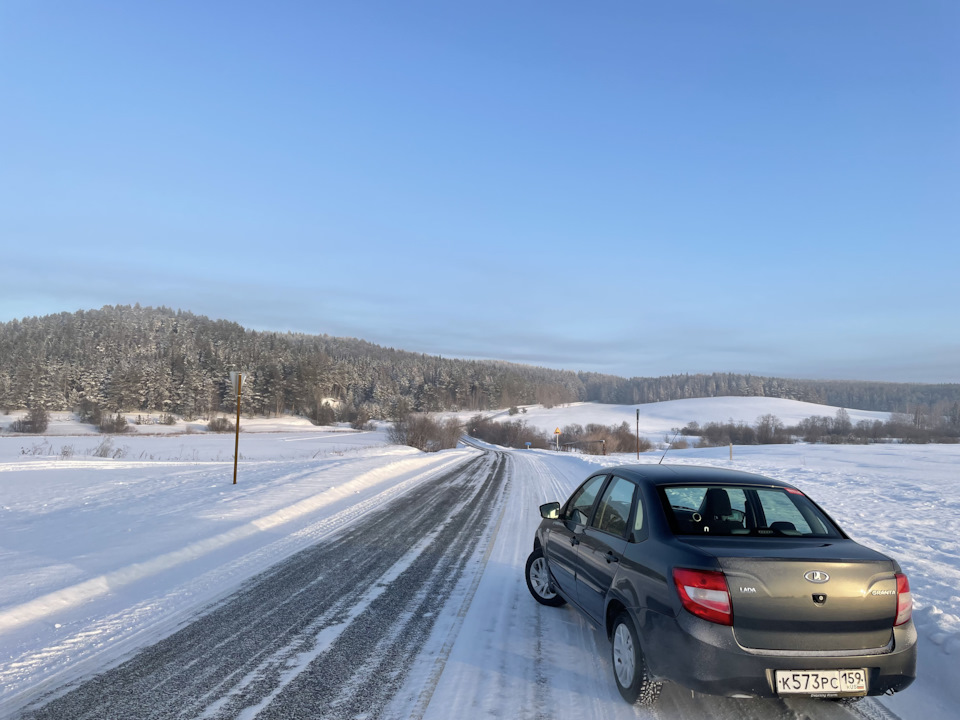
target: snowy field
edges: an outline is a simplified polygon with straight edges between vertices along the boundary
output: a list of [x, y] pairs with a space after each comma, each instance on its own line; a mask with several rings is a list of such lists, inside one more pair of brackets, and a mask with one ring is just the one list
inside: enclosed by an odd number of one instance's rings
[[[470, 448], [427, 455], [386, 444], [383, 432], [347, 433], [338, 428], [297, 427], [287, 421], [263, 421], [270, 431], [241, 433], [241, 464], [237, 486], [232, 485], [233, 435], [124, 436], [112, 439], [119, 456], [94, 457], [101, 436], [70, 434], [42, 437], [0, 436], [0, 716], [9, 715], [38, 693], [81, 675], [90, 675], [169, 634], [262, 569], [343, 529], [373, 509], [478, 453]], [[436, 631], [397, 698], [416, 698], [416, 717], [839, 717], [829, 702], [790, 701], [790, 716], [765, 701], [691, 698], [689, 693], [667, 687], [655, 715], [626, 706], [612, 682], [606, 639], [569, 608], [544, 608], [530, 598], [523, 582], [523, 567], [539, 517], [537, 505], [550, 500], [562, 500], [595, 466], [637, 462], [630, 454], [619, 458], [521, 450], [513, 453], [507, 494], [499, 508], [490, 547], [478, 548], [478, 575], [455, 596], [466, 601], [441, 609]], [[670, 452], [665, 463], [704, 463], [764, 473], [794, 483], [822, 504], [855, 539], [896, 557], [910, 577], [920, 638], [919, 680], [903, 694], [881, 701], [901, 718], [956, 718], [960, 692], [960, 446], [809, 446], [810, 445], [736, 447], [731, 462], [726, 448]], [[666, 403], [641, 407], [641, 428], [671, 428], [695, 420], [750, 421], [771, 411], [786, 422], [794, 422], [782, 400], [718, 399], [724, 406], [710, 411], [710, 400], [678, 401], [671, 417]], [[582, 405], [543, 411], [546, 424], [610, 422], [613, 412], [635, 413], [635, 408]], [[725, 401], [751, 401], [741, 414]], [[831, 415], [836, 410], [813, 405], [810, 414]], [[579, 415], [562, 420], [555, 413], [574, 410]], [[659, 454], [644, 454], [640, 462], [657, 462]]]
[[[161, 424], [159, 413], [126, 413], [127, 433], [110, 436], [117, 440], [139, 437], [201, 435], [218, 438], [228, 435], [234, 438], [234, 432], [214, 433], [207, 430], [207, 420], [186, 420], [176, 417], [174, 423], [169, 425]], [[316, 426], [304, 417], [281, 416], [273, 418], [259, 417], [253, 418], [241, 417], [241, 434], [285, 433], [296, 435], [299, 442], [313, 436], [328, 436], [334, 434], [345, 436], [358, 433], [345, 424], [330, 426]], [[96, 425], [78, 422], [74, 413], [64, 412], [50, 412], [48, 428], [42, 436], [61, 447], [70, 443], [58, 439], [76, 436], [101, 436]], [[0, 437], [22, 438], [28, 437], [12, 431], [10, 425], [16, 420], [24, 418], [27, 413], [22, 410], [7, 414], [0, 413]], [[225, 447], [225, 442], [215, 440], [216, 448]], [[233, 424], [236, 416], [223, 416]], [[379, 432], [383, 432], [383, 424], [373, 423], [380, 426]], [[360, 444], [369, 445], [369, 440], [363, 440]], [[386, 440], [381, 433], [381, 442]], [[229, 453], [232, 459], [232, 445]]]
[[[753, 426], [759, 417], [768, 414], [776, 415], [786, 426], [795, 425], [804, 419], [814, 416], [834, 417], [840, 408], [836, 407], [776, 398], [750, 397], [722, 397], [677, 400], [639, 405], [613, 405], [581, 402], [546, 408], [538, 405], [519, 408], [524, 411], [512, 416], [506, 411], [483, 413], [497, 420], [522, 421], [548, 434], [569, 424], [587, 425], [593, 423], [609, 426], [627, 422], [632, 431], [636, 427], [637, 419], [636, 410], [640, 409], [639, 430], [641, 435], [656, 443], [673, 437], [675, 428], [681, 428], [691, 422], [697, 422], [702, 426], [708, 423], [744, 422]], [[890, 420], [890, 413], [847, 409], [851, 420], [855, 424], [861, 420]], [[477, 413], [468, 412], [440, 414], [445, 417], [453, 416], [465, 422]]]

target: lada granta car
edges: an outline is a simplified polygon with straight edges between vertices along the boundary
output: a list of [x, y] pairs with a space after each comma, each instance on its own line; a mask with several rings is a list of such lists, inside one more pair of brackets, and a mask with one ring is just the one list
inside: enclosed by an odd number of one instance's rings
[[841, 699], [904, 690], [915, 678], [916, 632], [911, 619], [912, 602], [908, 580], [895, 561], [848, 538], [835, 522], [800, 490], [767, 477], [726, 469], [686, 466], [642, 465], [604, 469], [590, 476], [562, 506], [555, 502], [539, 507], [542, 517], [526, 567], [526, 581], [534, 599], [547, 606], [569, 603], [605, 630], [611, 641], [614, 680], [627, 702], [645, 704], [655, 701], [663, 681], [672, 681], [697, 692], [736, 697], [776, 697], [790, 694]]

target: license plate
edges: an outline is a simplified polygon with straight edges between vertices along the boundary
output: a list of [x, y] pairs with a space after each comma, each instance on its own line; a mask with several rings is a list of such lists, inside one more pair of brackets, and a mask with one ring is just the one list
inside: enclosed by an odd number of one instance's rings
[[830, 670], [776, 671], [775, 676], [776, 686], [778, 694], [830, 695], [839, 694], [865, 695], [867, 691], [867, 673], [865, 669], [854, 669], [850, 670]]

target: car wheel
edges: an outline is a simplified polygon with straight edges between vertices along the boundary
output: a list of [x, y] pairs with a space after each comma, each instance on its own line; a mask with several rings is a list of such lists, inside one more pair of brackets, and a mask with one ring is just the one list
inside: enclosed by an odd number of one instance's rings
[[527, 585], [531, 594], [539, 603], [550, 606], [562, 606], [566, 601], [555, 591], [546, 560], [540, 547], [537, 547], [529, 556], [526, 562], [525, 575]]
[[653, 704], [659, 696], [662, 684], [651, 679], [632, 619], [626, 612], [622, 612], [614, 622], [611, 646], [614, 675], [619, 692], [626, 701], [632, 704], [647, 705]]

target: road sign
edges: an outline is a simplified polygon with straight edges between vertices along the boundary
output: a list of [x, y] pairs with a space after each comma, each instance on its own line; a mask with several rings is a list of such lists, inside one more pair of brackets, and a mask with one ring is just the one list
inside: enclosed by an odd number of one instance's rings
[[235, 395], [240, 395], [242, 390], [243, 382], [244, 378], [249, 374], [245, 371], [230, 371], [230, 380], [231, 386]]
[[554, 434], [559, 435], [561, 434], [559, 427], [555, 429]]

